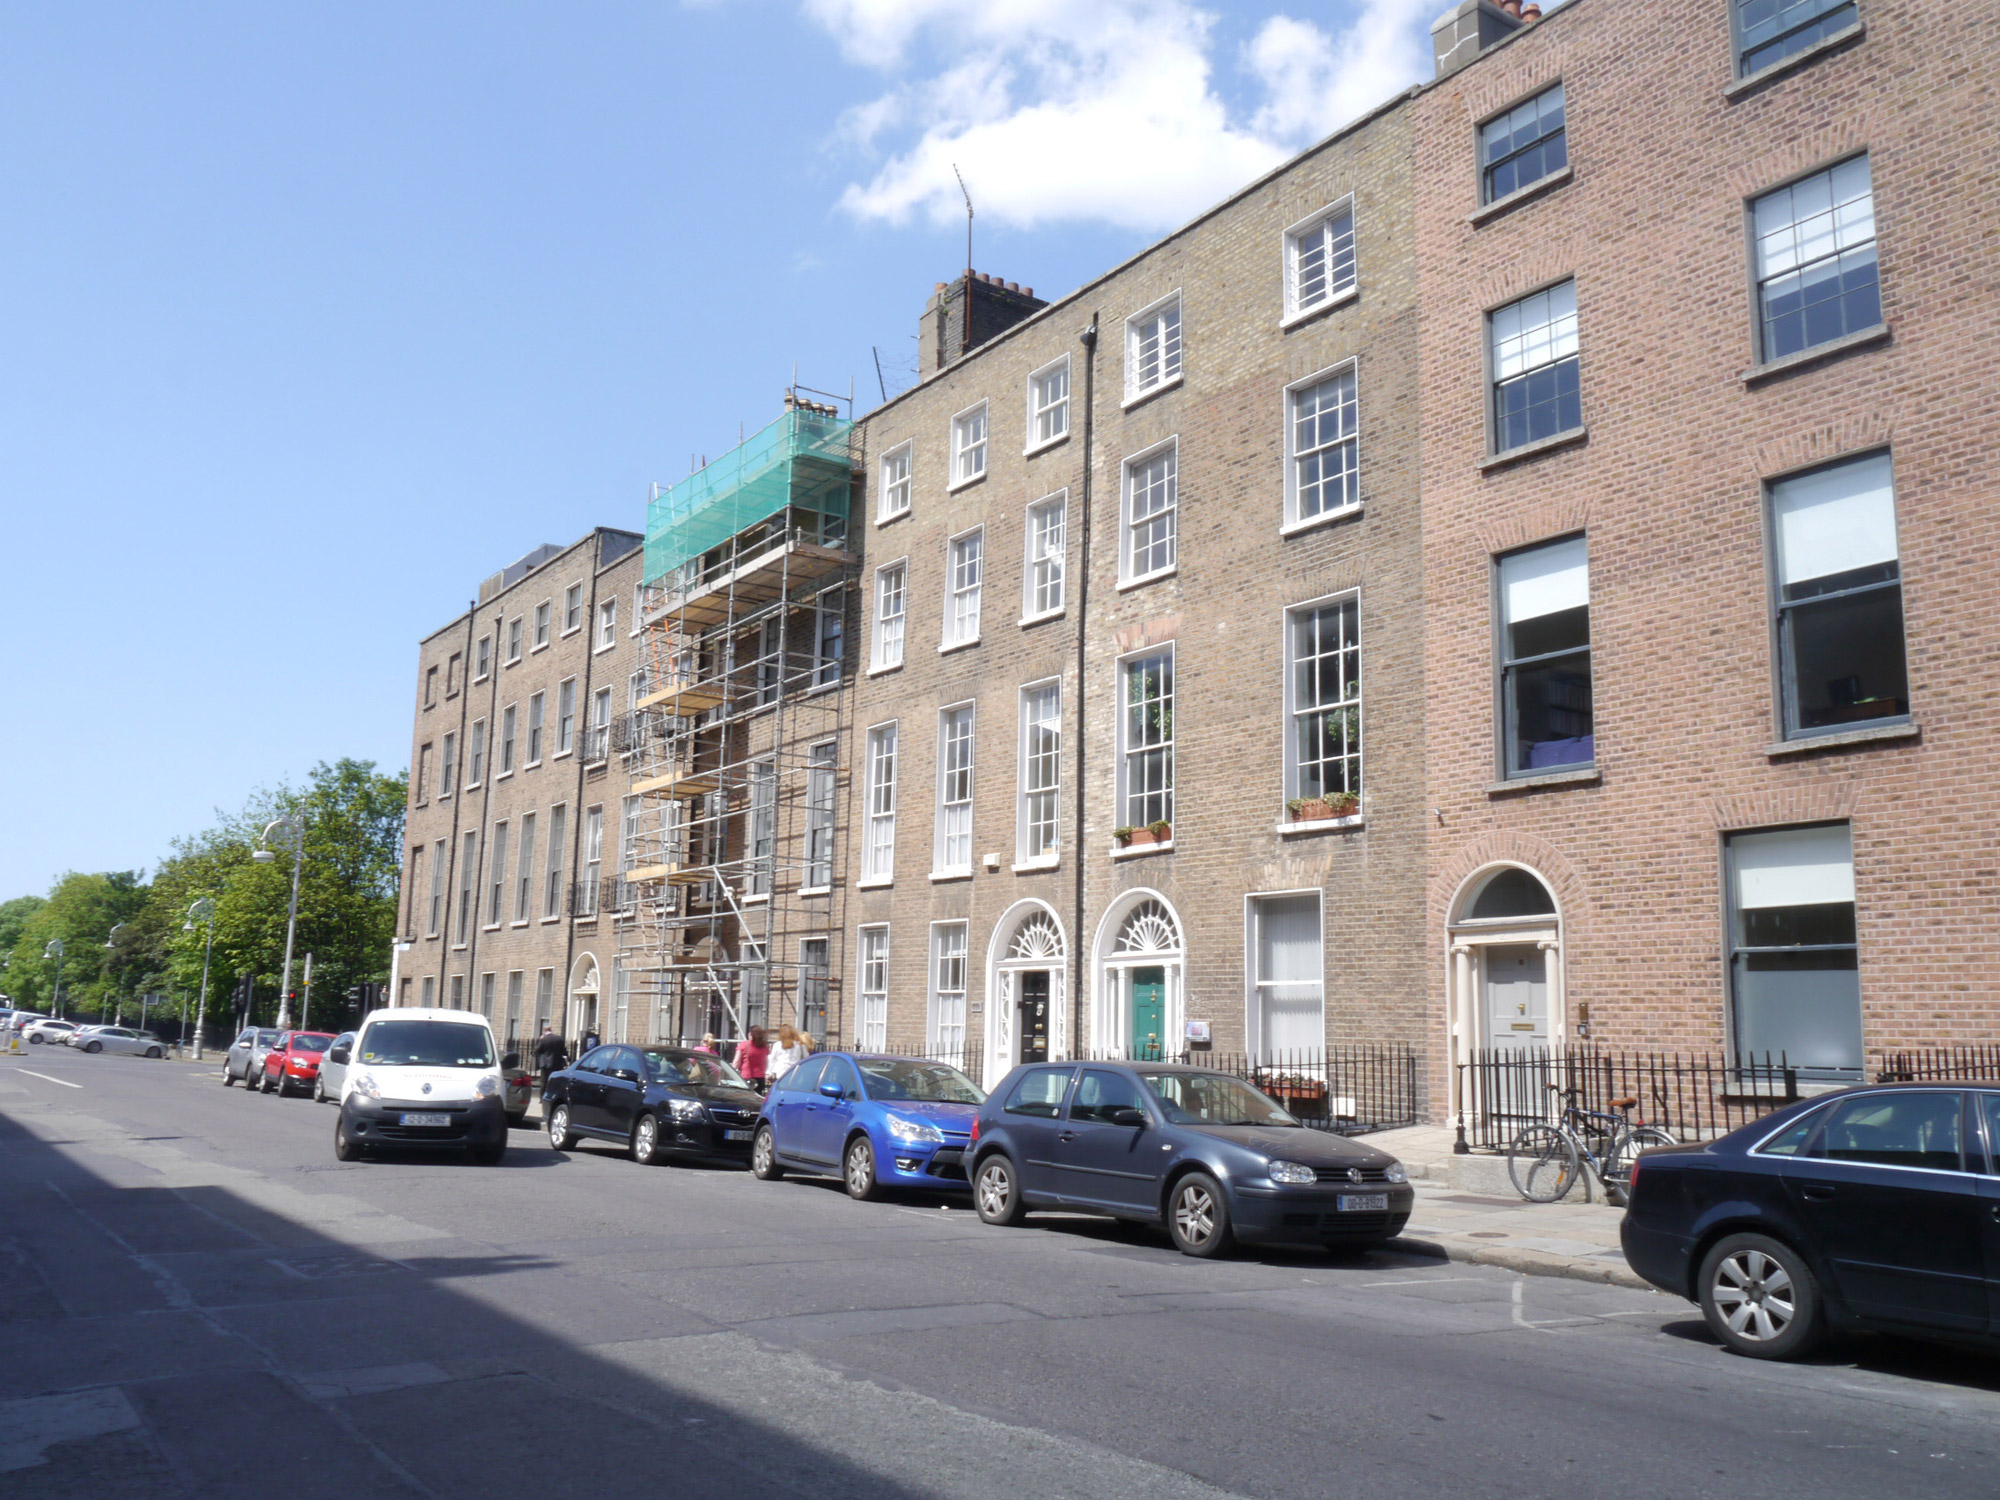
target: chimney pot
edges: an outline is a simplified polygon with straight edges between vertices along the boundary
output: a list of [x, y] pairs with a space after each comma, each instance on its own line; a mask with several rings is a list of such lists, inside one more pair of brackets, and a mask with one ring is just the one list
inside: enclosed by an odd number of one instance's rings
[[1522, 14], [1520, 0], [1499, 0], [1500, 7], [1507, 15], [1519, 19]]
[[1023, 294], [1031, 299], [1034, 295], [1034, 290], [1031, 286], [1023, 288]]
[[1540, 19], [1543, 13], [1540, 5], [1533, 0], [1529, 0], [1522, 5], [1520, 14], [1524, 23], [1532, 23]]

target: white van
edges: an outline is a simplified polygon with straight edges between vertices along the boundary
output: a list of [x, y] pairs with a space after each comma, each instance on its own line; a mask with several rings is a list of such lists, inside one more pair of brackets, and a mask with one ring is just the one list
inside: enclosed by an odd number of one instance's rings
[[343, 1161], [395, 1148], [462, 1149], [484, 1165], [502, 1161], [508, 1136], [502, 1065], [488, 1021], [479, 1013], [453, 1009], [404, 1007], [377, 1010], [366, 1017], [351, 1047], [351, 1058], [341, 1085], [335, 1147], [336, 1158]]

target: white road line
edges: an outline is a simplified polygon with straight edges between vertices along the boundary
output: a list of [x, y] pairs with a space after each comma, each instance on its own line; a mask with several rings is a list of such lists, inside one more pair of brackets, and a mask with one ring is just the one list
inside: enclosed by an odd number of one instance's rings
[[1443, 1277], [1441, 1278], [1408, 1278], [1359, 1284], [1360, 1289], [1400, 1286], [1414, 1286], [1438, 1284], [1490, 1281], [1493, 1277]]
[[16, 1071], [66, 1087], [81, 1089], [81, 1085], [23, 1068]]

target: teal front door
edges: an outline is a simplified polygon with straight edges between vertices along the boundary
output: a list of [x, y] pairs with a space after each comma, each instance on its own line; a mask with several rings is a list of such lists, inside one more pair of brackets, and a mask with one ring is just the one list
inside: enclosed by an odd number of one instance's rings
[[1165, 970], [1161, 967], [1143, 967], [1130, 970], [1130, 1001], [1131, 1005], [1130, 1054], [1134, 1059], [1162, 1059], [1165, 1054]]

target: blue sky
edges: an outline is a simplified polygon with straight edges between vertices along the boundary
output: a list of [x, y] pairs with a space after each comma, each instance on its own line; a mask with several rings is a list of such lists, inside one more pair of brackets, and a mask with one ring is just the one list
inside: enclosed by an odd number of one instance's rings
[[742, 0], [700, 4], [72, 4], [13, 5], [0, 15], [0, 316], [0, 504], [8, 544], [0, 897], [44, 889], [63, 869], [139, 868], [251, 792], [343, 754], [404, 766], [417, 639], [461, 611], [480, 578], [543, 541], [568, 542], [596, 523], [641, 527], [646, 489], [771, 418], [788, 381], [874, 396], [873, 345], [907, 384], [923, 298], [964, 259], [951, 162], [962, 163], [979, 206], [976, 264], [1052, 295], [1066, 291], [1420, 73], [1431, 8], [1408, 0], [1198, 7], [1185, 0]]

